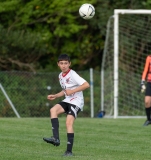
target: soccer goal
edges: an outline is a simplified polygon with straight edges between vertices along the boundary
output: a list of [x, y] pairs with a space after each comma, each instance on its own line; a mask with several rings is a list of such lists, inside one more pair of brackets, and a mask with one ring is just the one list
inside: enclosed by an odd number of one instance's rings
[[101, 110], [105, 110], [107, 116], [111, 116], [115, 118], [130, 118], [145, 117], [144, 102], [144, 94], [140, 93], [140, 87], [141, 77], [145, 63], [147, 55], [151, 54], [151, 10], [126, 10], [116, 9], [114, 11], [114, 15], [110, 17], [107, 26], [106, 40], [105, 45], [102, 63], [101, 76]]

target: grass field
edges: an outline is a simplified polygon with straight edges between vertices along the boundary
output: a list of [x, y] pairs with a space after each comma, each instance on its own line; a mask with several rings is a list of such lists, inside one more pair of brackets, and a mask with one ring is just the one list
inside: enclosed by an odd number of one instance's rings
[[49, 118], [23, 118], [19, 119], [15, 118], [0, 118], [0, 160], [60, 160], [64, 159], [85, 160], [147, 160], [151, 160], [151, 140], [150, 136], [151, 132], [151, 125], [143, 128], [142, 124], [144, 123], [145, 119], [105, 119], [78, 118], [75, 122], [74, 131], [75, 129], [75, 141], [73, 149], [74, 157], [62, 157], [62, 155], [66, 149], [66, 139], [65, 118], [59, 118], [60, 126], [60, 133], [61, 145], [58, 147], [54, 147], [53, 145], [45, 143], [41, 138], [51, 136], [51, 127]]

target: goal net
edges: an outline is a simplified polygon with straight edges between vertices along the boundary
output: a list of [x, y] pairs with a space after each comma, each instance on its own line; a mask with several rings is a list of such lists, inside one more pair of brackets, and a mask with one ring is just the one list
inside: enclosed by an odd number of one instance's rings
[[114, 116], [114, 118], [123, 117], [141, 117], [145, 116], [144, 103], [144, 94], [140, 93], [140, 85], [142, 73], [144, 68], [145, 62], [147, 55], [151, 54], [151, 10], [118, 10], [118, 9], [114, 11], [114, 16], [110, 17], [107, 26], [107, 30], [106, 39], [103, 57], [102, 63], [101, 76], [102, 80], [101, 81], [102, 85], [101, 86], [101, 108], [106, 111], [106, 116]]

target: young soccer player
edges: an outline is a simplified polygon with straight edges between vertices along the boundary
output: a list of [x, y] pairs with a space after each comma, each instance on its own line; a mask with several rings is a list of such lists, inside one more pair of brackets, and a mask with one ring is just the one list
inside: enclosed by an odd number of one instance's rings
[[[145, 122], [143, 126], [149, 126], [147, 125], [151, 124], [151, 116], [150, 118], [151, 110], [151, 55], [150, 55], [148, 56], [147, 56], [145, 65], [144, 70], [142, 75], [141, 88], [141, 92], [145, 92], [145, 108], [147, 120]], [[146, 86], [145, 84], [145, 79], [147, 82]]]
[[48, 95], [47, 99], [49, 100], [53, 100], [59, 97], [64, 96], [66, 98], [54, 106], [50, 109], [50, 115], [52, 127], [53, 136], [50, 138], [43, 138], [43, 140], [54, 145], [54, 146], [58, 146], [60, 145], [59, 132], [59, 124], [58, 115], [63, 113], [67, 113], [66, 120], [67, 140], [67, 148], [64, 154], [64, 156], [72, 156], [72, 149], [74, 141], [74, 132], [73, 125], [76, 118], [78, 114], [81, 110], [83, 108], [84, 102], [83, 93], [82, 91], [89, 87], [89, 83], [84, 79], [77, 74], [74, 70], [70, 69], [71, 62], [70, 61], [70, 57], [66, 54], [62, 54], [58, 57], [58, 61], [57, 63], [59, 67], [62, 72], [59, 75], [59, 81], [62, 89], [61, 92], [60, 92], [56, 94], [52, 94]]

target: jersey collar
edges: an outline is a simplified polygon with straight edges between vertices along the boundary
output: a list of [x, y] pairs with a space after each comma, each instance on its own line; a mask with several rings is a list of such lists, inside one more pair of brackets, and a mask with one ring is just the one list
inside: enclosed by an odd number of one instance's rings
[[64, 74], [63, 72], [62, 75], [64, 77], [69, 73], [71, 69], [70, 69]]

